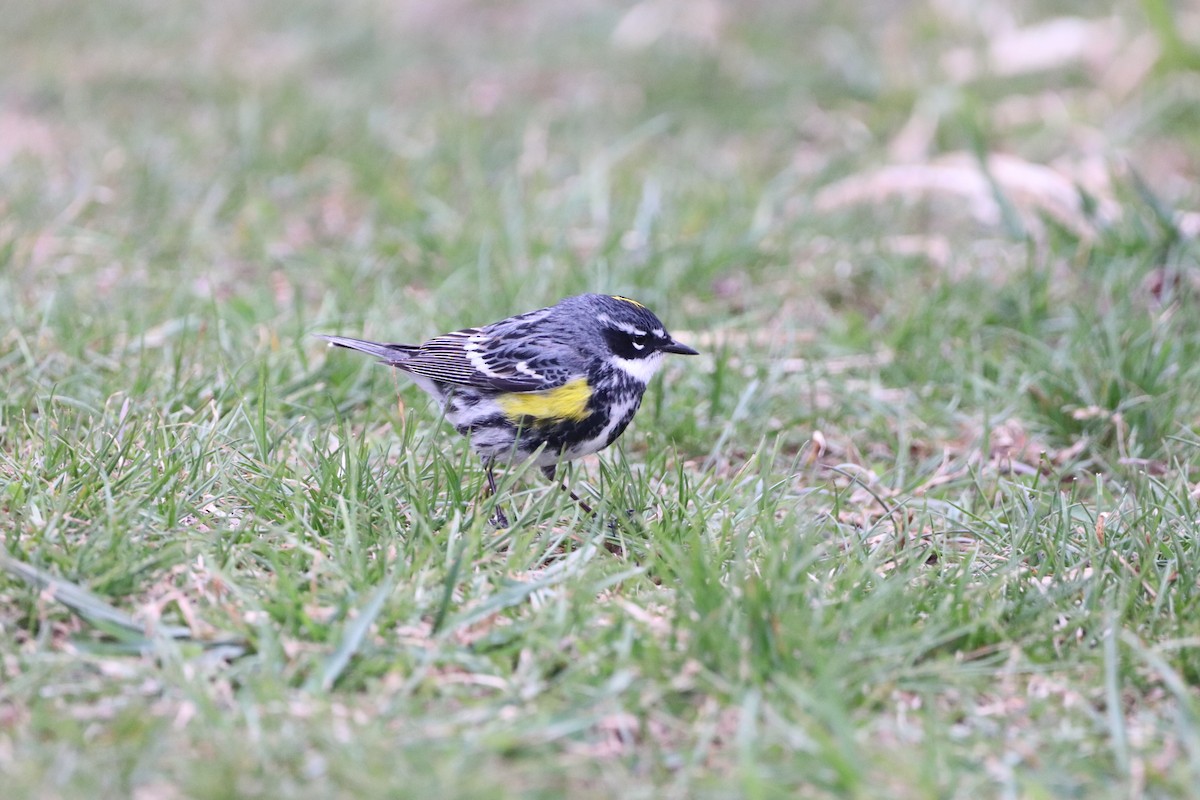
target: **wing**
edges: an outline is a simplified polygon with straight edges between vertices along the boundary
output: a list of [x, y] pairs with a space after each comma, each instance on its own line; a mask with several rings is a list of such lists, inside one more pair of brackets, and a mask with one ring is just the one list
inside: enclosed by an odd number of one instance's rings
[[422, 344], [396, 366], [432, 380], [503, 392], [531, 392], [555, 388], [584, 373], [582, 360], [575, 348], [556, 338], [538, 334], [535, 327], [520, 317], [483, 328], [470, 328], [434, 338]]

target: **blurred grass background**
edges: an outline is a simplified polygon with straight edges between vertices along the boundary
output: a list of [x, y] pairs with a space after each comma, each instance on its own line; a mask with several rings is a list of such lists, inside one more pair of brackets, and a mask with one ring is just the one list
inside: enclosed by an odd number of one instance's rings
[[[1030, 2], [508, 2], [16, 3], [0, 12], [0, 542], [0, 766], [6, 797], [449, 796], [1190, 796], [1200, 779], [1200, 635], [1196, 557], [1200, 376], [1198, 145], [1200, 14], [1191, 4]], [[628, 533], [621, 559], [597, 546], [607, 531], [537, 480], [509, 481], [520, 522], [502, 536], [488, 528], [479, 467], [421, 394], [387, 370], [323, 348], [314, 331], [410, 342], [592, 290], [643, 300], [704, 357], [671, 363], [620, 446], [575, 470], [615, 514], [633, 507], [646, 530]]]

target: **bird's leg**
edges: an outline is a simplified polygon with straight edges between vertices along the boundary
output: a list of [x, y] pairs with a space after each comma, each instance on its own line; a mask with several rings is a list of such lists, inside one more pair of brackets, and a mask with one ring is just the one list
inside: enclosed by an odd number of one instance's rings
[[[571, 499], [577, 503], [587, 515], [596, 516], [593, 508], [573, 491], [565, 480], [557, 485], [561, 490], [568, 493]], [[556, 465], [552, 464], [542, 468], [542, 472], [547, 479], [552, 482], [556, 482]]]
[[595, 513], [590, 505], [582, 499], [564, 483], [562, 487], [567, 492], [571, 499], [577, 503], [585, 513], [594, 516]]
[[[495, 506], [495, 511], [493, 516], [490, 521], [496, 528], [508, 528], [510, 524], [508, 519], [503, 510], [502, 506], [497, 502]], [[493, 464], [491, 460], [485, 460], [485, 467], [486, 475], [489, 491], [489, 495], [495, 497], [498, 492], [493, 470]]]
[[[561, 490], [567, 492], [571, 499], [577, 503], [586, 514], [593, 517], [597, 516], [593, 508], [573, 491], [564, 481], [558, 485]], [[619, 556], [624, 556], [624, 549], [619, 542], [607, 536], [604, 541], [604, 547], [610, 552]], [[541, 469], [546, 478], [552, 482], [556, 482], [556, 465], [550, 465]], [[617, 533], [615, 520], [609, 523], [610, 532]]]

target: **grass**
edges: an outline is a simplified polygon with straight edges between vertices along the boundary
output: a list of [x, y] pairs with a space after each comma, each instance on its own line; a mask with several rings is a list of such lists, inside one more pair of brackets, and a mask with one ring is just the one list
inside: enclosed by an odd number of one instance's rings
[[[1196, 454], [1200, 441], [1200, 270], [1196, 249], [1195, 18], [1160, 3], [876, 4], [694, 4], [476, 4], [84, 4], [64, 2], [5, 6], [0, 113], [0, 757], [6, 797], [446, 796], [1189, 797], [1200, 778], [1200, 611]], [[562, 493], [529, 474], [504, 478], [512, 529], [493, 531], [480, 467], [419, 391], [370, 361], [324, 348], [316, 331], [409, 341], [536, 307], [587, 289], [642, 299], [703, 357], [671, 361], [619, 446], [574, 468], [574, 483], [599, 491], [602, 520], [585, 519]], [[1074, 13], [1052, 42], [1005, 49], [1020, 32]], [[606, 521], [629, 510], [621, 556], [605, 550]], [[1046, 51], [1058, 58], [1032, 67], [1010, 54]]]

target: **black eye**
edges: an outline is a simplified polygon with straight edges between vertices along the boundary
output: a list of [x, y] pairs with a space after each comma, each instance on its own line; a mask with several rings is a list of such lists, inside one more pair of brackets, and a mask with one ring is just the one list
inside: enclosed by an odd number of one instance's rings
[[639, 335], [634, 335], [631, 340], [634, 347], [638, 350], [644, 349], [649, 339], [648, 335], [644, 334]]

